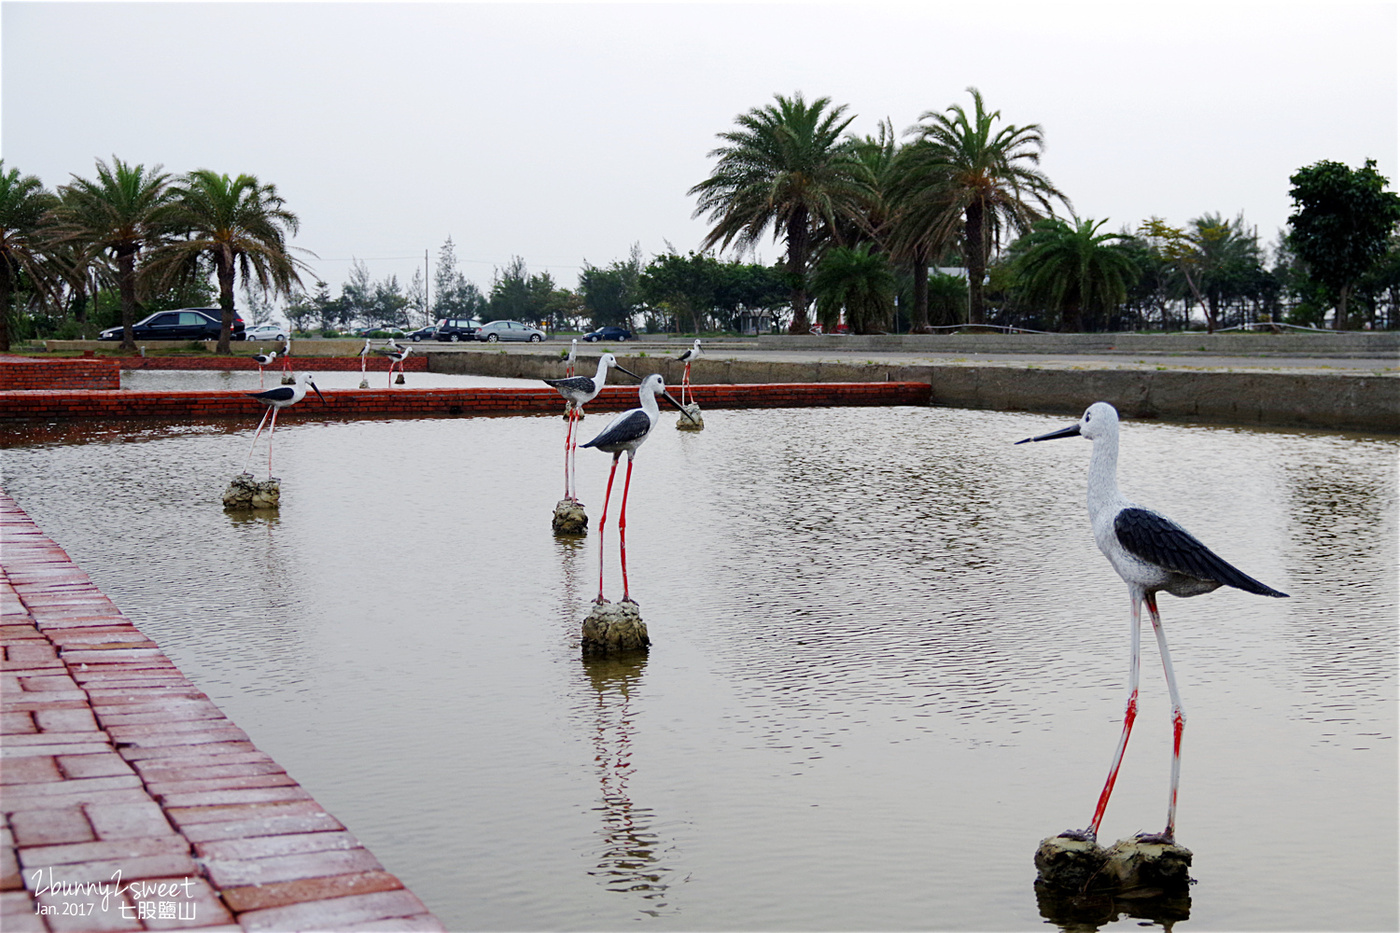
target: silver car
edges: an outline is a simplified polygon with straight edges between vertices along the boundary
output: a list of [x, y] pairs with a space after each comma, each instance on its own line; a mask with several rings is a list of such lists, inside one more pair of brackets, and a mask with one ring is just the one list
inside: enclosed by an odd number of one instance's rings
[[519, 341], [540, 342], [548, 338], [544, 331], [515, 321], [503, 320], [488, 322], [481, 326], [475, 335], [475, 340], [488, 342], [509, 341]]

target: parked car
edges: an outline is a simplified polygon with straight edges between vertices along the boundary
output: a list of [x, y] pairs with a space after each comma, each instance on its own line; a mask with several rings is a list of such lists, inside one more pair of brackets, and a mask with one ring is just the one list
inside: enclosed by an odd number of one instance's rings
[[[184, 339], [188, 340], [217, 339], [221, 331], [222, 310], [217, 308], [186, 308], [157, 312], [133, 325], [133, 338], [139, 340], [167, 340]], [[235, 313], [231, 336], [235, 340], [245, 340], [246, 326], [241, 317]], [[99, 340], [122, 340], [122, 327], [104, 329], [99, 335]]]
[[503, 320], [489, 322], [481, 326], [476, 333], [475, 338], [480, 341], [495, 342], [504, 340], [538, 342], [543, 341], [547, 336], [545, 332], [536, 328], [515, 321]]
[[438, 328], [435, 326], [427, 326], [412, 332], [406, 335], [407, 338], [415, 342], [427, 339], [434, 339]]
[[358, 337], [370, 337], [381, 334], [397, 338], [405, 336], [400, 327], [395, 326], [373, 325], [358, 329], [353, 333]]
[[289, 337], [287, 329], [276, 324], [261, 324], [245, 329], [245, 339], [252, 341], [286, 341]]
[[618, 326], [608, 325], [585, 335], [583, 339], [587, 342], [596, 342], [602, 340], [608, 340], [625, 341], [635, 339], [633, 334], [625, 328]]
[[467, 319], [442, 319], [437, 322], [434, 338], [439, 341], [454, 342], [473, 340], [477, 331], [481, 326], [479, 321]]

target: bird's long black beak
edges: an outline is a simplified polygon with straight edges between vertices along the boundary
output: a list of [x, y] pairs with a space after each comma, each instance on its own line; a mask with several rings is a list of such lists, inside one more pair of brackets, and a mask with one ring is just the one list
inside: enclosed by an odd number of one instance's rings
[[308, 384], [316, 393], [323, 405], [327, 404], [324, 397], [317, 386], [312, 382], [308, 382]]
[[681, 414], [693, 423], [698, 423], [694, 417], [690, 415], [688, 411], [665, 389], [662, 394], [681, 412]]
[[614, 368], [634, 378], [640, 382], [644, 379], [637, 374], [623, 367], [619, 364], [614, 364]]
[[1080, 435], [1080, 425], [1077, 423], [1068, 427], [1042, 435], [1028, 438], [1015, 442], [1015, 444], [1021, 444], [1029, 442], [1034, 442]]

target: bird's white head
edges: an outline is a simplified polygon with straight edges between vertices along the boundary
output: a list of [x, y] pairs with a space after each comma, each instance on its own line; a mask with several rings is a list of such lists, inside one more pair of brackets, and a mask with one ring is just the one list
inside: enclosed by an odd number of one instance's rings
[[664, 379], [662, 375], [654, 373], [646, 376], [641, 385], [641, 391], [648, 391], [655, 395], [660, 395], [666, 393], [666, 387]]
[[600, 359], [605, 366], [609, 368], [616, 367], [617, 365], [617, 361], [614, 355], [610, 353], [603, 353]]
[[1117, 434], [1119, 420], [1117, 411], [1111, 404], [1104, 402], [1096, 402], [1087, 409], [1078, 423], [1080, 435], [1090, 440]]

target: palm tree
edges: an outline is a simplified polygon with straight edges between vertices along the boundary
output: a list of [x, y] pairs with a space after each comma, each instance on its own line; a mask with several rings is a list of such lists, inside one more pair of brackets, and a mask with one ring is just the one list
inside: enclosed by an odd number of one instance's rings
[[44, 189], [40, 179], [31, 175], [21, 175], [17, 168], [6, 170], [0, 158], [0, 351], [8, 351], [10, 347], [9, 322], [13, 297], [22, 277], [41, 287], [46, 277], [46, 243], [43, 228], [45, 215], [57, 201], [54, 195]]
[[834, 332], [843, 308], [852, 334], [879, 332], [888, 327], [894, 308], [895, 277], [887, 256], [873, 248], [873, 244], [867, 240], [854, 247], [837, 246], [827, 250], [817, 267], [813, 279], [813, 289], [816, 294], [818, 318], [828, 330]]
[[937, 256], [945, 252], [955, 235], [947, 220], [955, 214], [950, 172], [928, 165], [930, 144], [918, 142], [898, 148], [887, 169], [881, 191], [890, 207], [885, 241], [894, 258], [909, 265], [913, 280], [911, 327], [914, 332], [927, 331], [930, 320], [929, 268]]
[[1057, 199], [1069, 207], [1069, 200], [1036, 167], [1043, 147], [1042, 128], [1038, 125], [996, 127], [1001, 111], [987, 113], [979, 90], [969, 87], [975, 107], [971, 116], [959, 105], [951, 105], [944, 113], [927, 112], [905, 133], [917, 136], [902, 171], [926, 179], [924, 186], [910, 181], [910, 195], [919, 194], [928, 226], [925, 234], [931, 243], [950, 237], [960, 225], [970, 286], [969, 323], [983, 323], [982, 289], [990, 243], [1004, 222], [1023, 233], [1036, 221], [1053, 214], [1051, 199]]
[[234, 312], [235, 280], [240, 273], [246, 285], [252, 279], [263, 291], [290, 297], [294, 287], [302, 285], [297, 271], [308, 269], [304, 262], [292, 256], [286, 239], [300, 227], [297, 215], [286, 209], [273, 184], [262, 184], [253, 176], [240, 174], [236, 178], [202, 169], [186, 174], [175, 186], [170, 225], [183, 236], [169, 241], [151, 258], [151, 271], [164, 284], [173, 284], [182, 276], [196, 274], [202, 260], [212, 264], [219, 287], [222, 322], [217, 352], [229, 354]]
[[1043, 302], [1051, 309], [1061, 312], [1061, 330], [1082, 331], [1085, 312], [1106, 316], [1126, 299], [1129, 286], [1140, 272], [1125, 244], [1131, 237], [1121, 234], [1100, 234], [1097, 229], [1107, 222], [1075, 219], [1073, 225], [1057, 219], [1040, 221], [1021, 242], [1014, 269], [1028, 299]]
[[99, 256], [114, 261], [116, 279], [120, 296], [123, 331], [122, 349], [136, 350], [131, 328], [136, 318], [138, 291], [144, 291], [144, 277], [138, 274], [137, 260], [142, 251], [154, 248], [160, 243], [170, 202], [169, 176], [157, 165], [148, 171], [144, 165], [130, 165], [114, 156], [110, 167], [99, 159], [96, 181], [74, 177], [73, 181], [59, 189], [59, 203], [53, 213], [53, 236], [56, 244], [71, 244], [77, 248], [77, 260], [85, 264]]
[[701, 250], [736, 244], [743, 251], [759, 241], [771, 225], [774, 239], [785, 241], [793, 314], [790, 333], [807, 331], [807, 273], [817, 229], [823, 228], [834, 234], [843, 222], [860, 218], [874, 193], [868, 170], [857, 157], [851, 142], [840, 137], [854, 117], [844, 117], [846, 106], [830, 107], [830, 98], [820, 97], [808, 105], [799, 92], [791, 99], [775, 94], [775, 102], [736, 117], [737, 128], [718, 135], [726, 143], [708, 153], [719, 160], [712, 175], [688, 191], [699, 199], [693, 216], [707, 215], [713, 226], [702, 243]]

